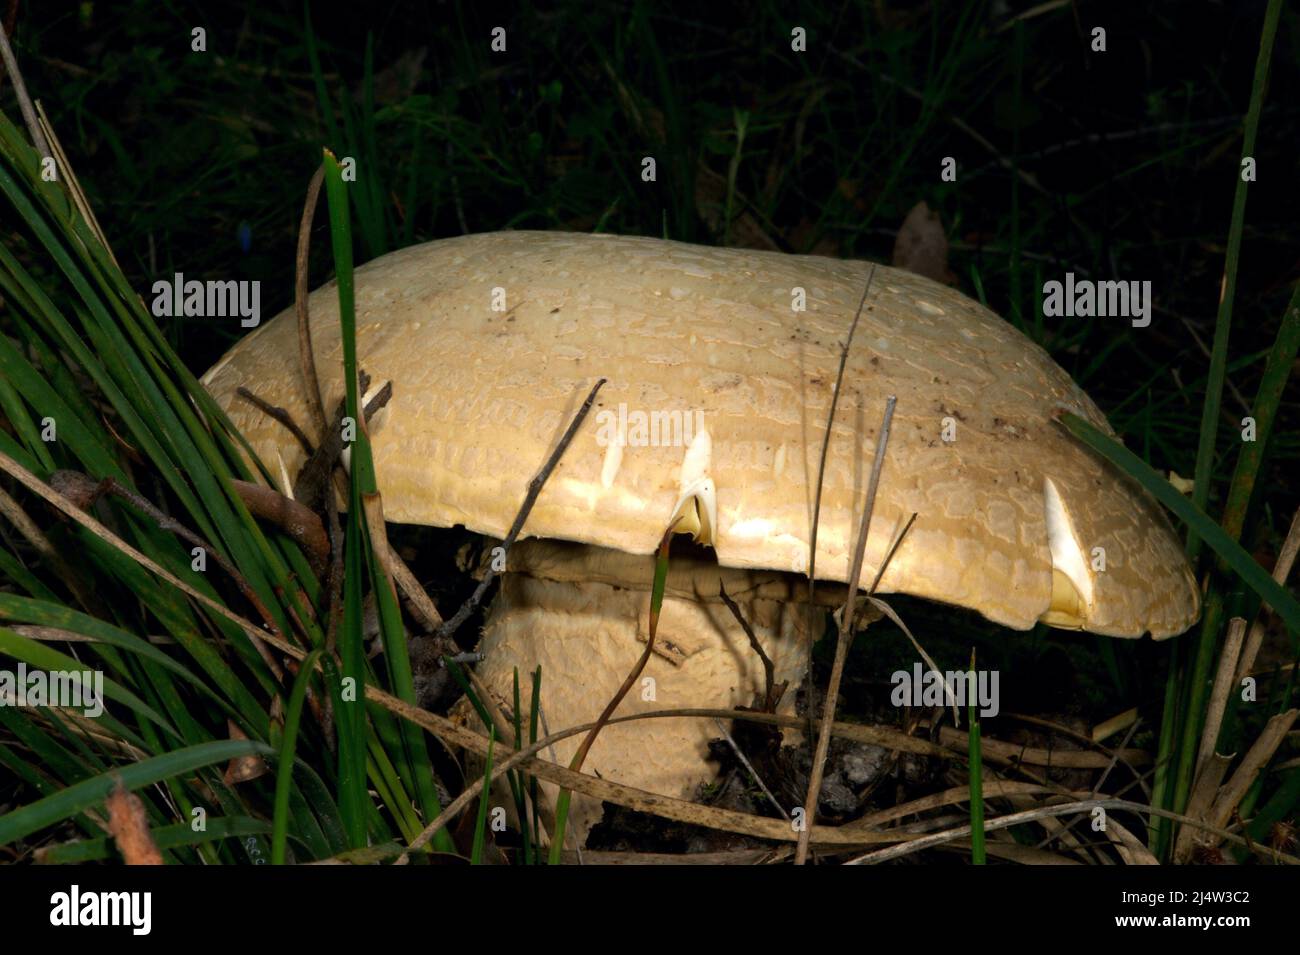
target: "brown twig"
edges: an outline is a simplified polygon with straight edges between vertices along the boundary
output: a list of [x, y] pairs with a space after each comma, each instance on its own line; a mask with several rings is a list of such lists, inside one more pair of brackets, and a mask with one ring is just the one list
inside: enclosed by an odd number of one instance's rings
[[393, 578], [401, 592], [407, 597], [410, 608], [425, 632], [434, 632], [444, 623], [441, 615], [423, 587], [400, 555], [389, 545], [387, 565]]
[[[1131, 767], [1141, 766], [1151, 762], [1151, 753], [1142, 749], [1121, 749], [1109, 754], [1082, 750], [1055, 750], [1002, 741], [989, 737], [982, 737], [981, 742], [986, 760], [1042, 766], [1052, 769], [1104, 769], [1116, 756]], [[966, 754], [969, 748], [968, 734], [964, 731], [944, 726], [938, 728], [938, 743], [956, 754]], [[928, 730], [934, 729], [934, 724], [927, 720], [918, 725]]]
[[[1279, 552], [1272, 574], [1275, 581], [1281, 585], [1285, 585], [1300, 551], [1300, 509], [1297, 509], [1282, 547]], [[1265, 628], [1260, 618], [1263, 609], [1261, 606], [1261, 614], [1256, 617], [1242, 652], [1236, 675], [1237, 685], [1252, 671], [1265, 634]]]
[[[814, 624], [817, 612], [814, 597], [816, 582], [817, 541], [819, 530], [821, 502], [827, 457], [850, 348], [864, 308], [875, 273], [875, 268], [873, 264], [841, 352], [835, 384], [832, 394], [819, 461], [810, 534], [810, 549], [808, 573], [809, 582], [808, 597], [808, 617], [809, 633], [815, 632]], [[811, 673], [811, 645], [807, 653], [807, 670]], [[855, 586], [856, 582], [850, 582], [850, 587]]]
[[779, 698], [774, 698], [775, 676], [774, 664], [758, 640], [750, 624], [744, 617], [739, 607], [727, 593], [720, 577], [719, 582], [719, 595], [747, 636], [750, 645], [760, 659], [764, 668], [765, 676], [764, 712], [774, 712]]
[[[1173, 812], [1122, 799], [1105, 798], [1078, 801], [1014, 813], [986, 820], [984, 825], [985, 833], [1043, 819], [1078, 813], [1090, 813], [1094, 808], [1127, 810], [1140, 814], [1153, 814], [1190, 825], [1241, 845], [1249, 847], [1247, 840], [1224, 830]], [[918, 838], [905, 844], [874, 851], [852, 860], [848, 864], [874, 864], [898, 858], [926, 848], [968, 836], [972, 827], [968, 824]], [[1257, 854], [1271, 858], [1281, 858], [1291, 864], [1300, 864], [1300, 860], [1257, 847]]]
[[1229, 697], [1232, 691], [1232, 682], [1240, 655], [1246, 631], [1246, 619], [1234, 616], [1230, 621], [1227, 635], [1220, 657], [1207, 707], [1202, 736], [1194, 766], [1197, 773], [1215, 751]]
[[715, 718], [714, 722], [723, 739], [728, 743], [734, 754], [758, 786], [772, 806], [786, 819], [790, 818], [787, 810], [781, 805], [733, 737], [727, 730], [722, 721]]
[[[592, 730], [599, 724], [591, 722], [545, 735], [526, 747], [494, 760], [489, 784], [522, 763], [526, 772], [554, 781], [561, 768], [557, 762], [533, 761], [533, 757], [560, 741]], [[741, 720], [795, 728], [803, 725], [803, 719], [745, 710], [724, 710], [700, 708], [682, 708], [643, 712], [610, 718], [606, 725], [653, 719], [689, 717]], [[937, 756], [943, 752], [922, 740], [913, 739], [891, 728], [837, 722], [833, 727], [837, 736], [862, 742], [877, 742], [881, 745], [899, 744], [906, 751], [918, 751], [912, 747], [933, 747], [922, 752]], [[481, 775], [467, 782], [467, 788], [410, 843], [407, 852], [421, 848], [482, 790], [485, 780]], [[487, 753], [488, 738], [453, 724], [458, 733], [454, 736], [435, 730], [428, 720], [415, 720], [434, 736], [445, 738], [481, 756]], [[664, 814], [665, 818], [682, 819], [680, 806], [694, 806], [708, 819], [714, 808], [670, 799], [677, 811]], [[788, 825], [777, 835], [769, 824], [776, 821], [760, 817], [764, 820], [761, 837], [790, 839]], [[910, 837], [868, 832], [859, 834], [864, 844]], [[636, 798], [626, 801], [616, 798], [609, 801], [654, 813], [654, 808], [645, 809], [647, 802]], [[581, 783], [570, 787], [577, 791], [609, 797]], [[613, 783], [616, 793], [641, 794], [639, 790]], [[855, 838], [830, 838], [833, 843], [855, 845], [859, 839]], [[822, 831], [852, 832], [846, 827], [822, 827]], [[726, 812], [724, 830], [734, 821], [735, 813]], [[500, 757], [503, 750], [499, 735], [493, 751]], [[429, 714], [438, 725], [448, 722], [445, 717]], [[579, 779], [601, 784], [606, 781], [578, 775]], [[758, 835], [753, 829], [746, 827], [733, 830]], [[537, 764], [549, 768], [549, 772], [536, 772]], [[651, 796], [647, 803], [652, 804], [662, 797]]]
[[891, 394], [886, 400], [886, 405], [876, 443], [874, 458], [859, 528], [859, 534], [848, 579], [848, 594], [841, 618], [837, 646], [829, 683], [823, 702], [822, 718], [805, 801], [805, 815], [796, 850], [795, 865], [803, 865], [806, 861], [810, 832], [815, 823], [815, 817], [830, 739], [829, 726], [834, 720], [837, 697], [850, 644], [852, 639], [858, 587], [869, 531], [897, 398]]
[[232, 478], [231, 485], [251, 514], [273, 523], [300, 545], [308, 558], [315, 573], [319, 576], [325, 572], [330, 554], [330, 543], [323, 523], [316, 513], [302, 504], [266, 486]]
[[[501, 546], [508, 553], [519, 533], [546, 482], [586, 417], [598, 392], [607, 379], [601, 378], [595, 383], [546, 463], [530, 482], [523, 502], [509, 531]], [[496, 569], [489, 563], [487, 570], [475, 590], [453, 617], [446, 621], [437, 632], [437, 637], [450, 638], [480, 604], [489, 586], [496, 576]]]
[[[341, 424], [346, 412], [345, 400], [340, 400], [336, 412], [333, 428], [323, 432], [321, 446], [300, 472], [295, 487], [315, 497], [315, 504], [325, 514], [331, 554], [328, 583], [328, 605], [326, 609], [326, 649], [332, 654], [337, 644], [338, 630], [342, 624], [343, 608], [344, 565], [343, 549], [345, 540], [336, 499], [332, 490], [331, 479], [337, 468], [342, 449]], [[392, 389], [385, 389], [366, 406], [363, 415], [367, 418], [380, 408], [379, 400], [382, 396], [385, 403]], [[369, 386], [369, 376], [362, 371], [358, 375], [362, 394]], [[310, 467], [316, 469], [316, 475], [304, 482], [304, 473]], [[327, 713], [327, 719], [332, 719], [332, 702]], [[331, 440], [337, 434], [339, 441]]]
[[[1113, 753], [1109, 763], [1091, 788], [1087, 798], [1095, 798], [1101, 790], [1113, 769], [1120, 764], [1120, 752], [1126, 747], [1141, 724], [1141, 719], [1135, 721], [1128, 727], [1125, 737], [1121, 740], [1118, 750]], [[1060, 838], [1071, 830], [1080, 819], [1076, 818], [1065, 824], [1059, 833], [1051, 833], [1038, 844], [1036, 848], [1043, 848], [1049, 843]]]
[[[340, 401], [333, 422], [326, 430], [314, 454], [304, 463], [294, 483], [293, 497], [314, 509], [324, 509], [323, 498], [331, 493], [334, 472], [340, 460], [344, 446], [342, 425], [346, 412], [345, 402]], [[392, 384], [390, 380], [365, 404], [363, 416], [365, 423], [392, 398]], [[364, 394], [368, 389], [370, 380], [363, 370], [358, 376], [360, 392]]]
[[325, 506], [331, 553], [328, 583], [328, 594], [326, 638], [326, 651], [332, 654], [335, 650], [338, 630], [341, 625], [343, 613], [344, 559], [343, 550], [344, 538], [336, 502], [331, 494], [326, 497]]
[[875, 593], [881, 581], [897, 550], [918, 516], [917, 512], [913, 512], [908, 519], [888, 550], [867, 593]]
[[315, 452], [315, 448], [309, 437], [300, 428], [286, 409], [272, 405], [256, 395], [243, 386], [239, 386], [236, 390], [237, 395], [252, 404], [265, 414], [285, 427], [298, 442], [309, 459]]
[[[850, 348], [863, 312], [875, 274], [875, 267], [873, 263], [867, 279], [863, 293], [841, 350], [835, 385], [832, 393], [819, 460], [810, 533], [808, 577], [809, 582], [806, 625], [810, 635], [816, 633], [818, 611], [815, 599], [817, 546], [819, 532], [821, 503], [827, 458]], [[811, 639], [805, 655], [805, 669], [808, 674], [813, 673]], [[810, 707], [808, 718], [809, 729], [812, 729], [812, 711]], [[849, 593], [853, 594], [856, 581], [849, 583]]]

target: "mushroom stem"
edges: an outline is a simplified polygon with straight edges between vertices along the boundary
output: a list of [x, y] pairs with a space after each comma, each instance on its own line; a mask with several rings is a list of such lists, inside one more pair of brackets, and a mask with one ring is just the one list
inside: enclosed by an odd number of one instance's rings
[[[542, 667], [540, 702], [552, 732], [595, 720], [624, 682], [631, 667], [645, 649], [653, 560], [590, 546], [531, 541], [518, 543], [484, 628], [478, 676], [502, 700], [511, 700], [514, 670], [522, 676]], [[776, 679], [796, 686], [804, 676], [808, 642], [805, 609], [773, 584], [788, 575], [730, 570], [703, 559], [677, 558], [661, 611], [655, 650], [640, 677], [617, 709], [617, 716], [670, 708], [749, 706], [766, 695], [765, 664], [720, 595], [720, 577], [770, 659]], [[605, 725], [592, 746], [584, 766], [609, 779], [673, 797], [693, 799], [718, 769], [708, 761], [708, 744], [718, 733], [708, 720], [686, 717]], [[602, 814], [600, 801], [574, 793], [568, 824], [580, 846]], [[567, 765], [581, 740], [573, 737], [556, 745], [556, 758]], [[793, 711], [793, 692], [778, 712]], [[553, 799], [556, 787], [542, 783]]]

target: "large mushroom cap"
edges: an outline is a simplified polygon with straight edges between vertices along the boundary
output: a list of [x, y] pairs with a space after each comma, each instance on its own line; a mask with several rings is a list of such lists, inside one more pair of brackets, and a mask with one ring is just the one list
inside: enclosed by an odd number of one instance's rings
[[[894, 538], [913, 511], [918, 515], [877, 588], [969, 607], [1002, 624], [1026, 630], [1038, 621], [1118, 636], [1167, 636], [1183, 632], [1199, 614], [1199, 593], [1169, 522], [1148, 495], [1068, 435], [1052, 418], [1063, 408], [1110, 432], [1098, 408], [1044, 351], [977, 302], [920, 276], [868, 263], [600, 235], [518, 231], [435, 241], [385, 256], [357, 270], [356, 295], [360, 363], [376, 382], [393, 381], [393, 398], [371, 425], [380, 486], [389, 520], [505, 535], [534, 476], [597, 378], [607, 379], [592, 415], [571, 444], [529, 516], [524, 535], [592, 543], [634, 554], [649, 554], [685, 500], [692, 501], [722, 566], [806, 572], [818, 461], [841, 349], [873, 267], [871, 293], [853, 342], [826, 466], [816, 568], [820, 579], [845, 581], [885, 396], [898, 398], [860, 583], [869, 585]], [[303, 455], [283, 427], [234, 394], [241, 385], [306, 422], [293, 313], [289, 310], [241, 341], [203, 379], [263, 460], [294, 475]], [[332, 283], [310, 296], [313, 340], [328, 407], [343, 393], [337, 295]], [[801, 288], [807, 310], [794, 309]]]

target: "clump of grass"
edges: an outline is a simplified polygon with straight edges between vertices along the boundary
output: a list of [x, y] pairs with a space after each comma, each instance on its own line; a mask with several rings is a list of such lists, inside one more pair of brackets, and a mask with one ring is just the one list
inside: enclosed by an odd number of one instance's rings
[[[363, 687], [389, 685], [409, 704], [414, 698], [401, 624], [367, 518], [378, 500], [363, 427], [354, 448], [347, 573], [339, 666], [325, 666], [322, 588], [295, 544], [281, 534], [269, 535], [253, 520], [230, 482], [251, 479], [225, 417], [171, 349], [62, 184], [42, 181], [38, 156], [9, 121], [0, 115], [0, 189], [23, 230], [19, 254], [0, 245], [0, 279], [17, 343], [0, 337], [6, 384], [0, 395], [12, 431], [0, 432], [0, 465], [25, 488], [21, 499], [5, 495], [7, 517], [22, 528], [40, 563], [7, 545], [0, 560], [14, 590], [0, 595], [0, 650], [35, 667], [63, 670], [103, 669], [114, 712], [91, 730], [54, 708], [0, 708], [0, 723], [37, 761], [0, 746], [0, 760], [37, 795], [0, 819], [0, 844], [15, 844], [41, 831], [70, 826], [102, 846], [102, 829], [91, 809], [119, 784], [143, 793], [150, 823], [169, 836], [160, 848], [168, 862], [223, 862], [320, 858], [419, 831], [419, 813], [432, 818], [439, 810], [425, 738], [419, 729], [375, 707], [367, 713]], [[345, 328], [350, 410], [356, 409], [356, 361], [351, 303], [350, 238], [337, 164], [327, 167]], [[103, 523], [54, 487], [75, 488], [61, 473], [108, 479], [167, 510], [168, 522], [155, 522], [110, 498], [97, 508]], [[389, 673], [371, 673], [360, 648], [360, 605], [367, 593], [379, 594]], [[187, 526], [221, 568], [238, 568], [239, 582], [205, 570], [171, 526]], [[338, 745], [336, 757], [321, 710], [303, 720], [308, 698], [332, 698]], [[299, 659], [294, 680], [282, 670], [275, 656], [292, 651]], [[181, 839], [173, 827], [191, 816], [203, 821]], [[263, 758], [278, 761], [273, 782], [257, 769]], [[44, 511], [51, 503], [63, 517], [46, 531]], [[172, 651], [140, 636], [163, 630]], [[453, 851], [448, 834], [438, 834], [433, 848]], [[77, 551], [76, 564], [57, 556]], [[44, 275], [28, 263], [49, 263]]]
[[[358, 162], [358, 182], [332, 187], [330, 254], [313, 257], [317, 277], [362, 259], [425, 237], [514, 226], [591, 229], [727, 242], [760, 232], [779, 249], [885, 257], [900, 217], [921, 196], [941, 210], [967, 287], [1042, 343], [1095, 395], [1140, 457], [1196, 476], [1196, 538], [1208, 540], [1219, 501], [1229, 544], [1214, 550], [1205, 620], [1197, 637], [1175, 641], [1164, 693], [1154, 805], [1165, 812], [1187, 808], [1209, 684], [1227, 618], [1267, 602], [1285, 622], [1294, 609], [1247, 555], [1270, 542], [1295, 500], [1296, 441], [1284, 395], [1300, 325], [1293, 299], [1277, 329], [1257, 316], [1291, 285], [1293, 196], [1251, 204], [1252, 244], [1241, 180], [1231, 207], [1223, 293], [1205, 357], [1194, 346], [1197, 316], [1220, 285], [1216, 199], [1237, 120], [1243, 9], [1213, 11], [1215, 49], [1150, 61], [1151, 87], [1130, 97], [1120, 46], [1106, 59], [1076, 55], [1069, 11], [1039, 8], [998, 21], [969, 7], [861, 13], [869, 29], [843, 30], [857, 13], [757, 3], [745, 42], [704, 9], [689, 20], [640, 2], [609, 12], [569, 2], [553, 17], [521, 15], [530, 53], [495, 59], [482, 42], [486, 12], [467, 4], [428, 28], [429, 64], [408, 88], [386, 94], [391, 64], [410, 44], [413, 5], [353, 43], [357, 28], [252, 9], [240, 24], [213, 19], [213, 40], [240, 30], [241, 46], [213, 58], [177, 56], [167, 24], [142, 0], [108, 21], [98, 5], [80, 7], [81, 30], [45, 29], [46, 7], [25, 7], [21, 39], [53, 115], [113, 236], [125, 272], [78, 213], [65, 181], [42, 183], [33, 150], [12, 126], [0, 123], [0, 185], [14, 230], [0, 244], [0, 450], [11, 478], [0, 500], [9, 534], [0, 548], [0, 652], [37, 667], [102, 667], [114, 713], [91, 738], [57, 712], [0, 710], [0, 762], [12, 775], [17, 810], [0, 818], [0, 844], [64, 861], [112, 856], [93, 811], [117, 772], [144, 797], [157, 842], [169, 862], [321, 858], [410, 840], [438, 809], [425, 743], [407, 722], [342, 694], [347, 678], [409, 698], [409, 668], [363, 488], [347, 522], [348, 563], [340, 657], [278, 675], [263, 654], [266, 633], [305, 654], [322, 648], [324, 593], [297, 547], [253, 522], [229, 481], [251, 476], [222, 417], [186, 369], [207, 366], [235, 332], [144, 314], [134, 290], [173, 270], [265, 279], [269, 305], [287, 302], [298, 176], [265, 174], [316, 162], [322, 140]], [[1166, 661], [1132, 645], [1032, 636], [1013, 652], [994, 627], [945, 616], [955, 644], [1027, 666], [1059, 654], [1085, 670], [1088, 706], [1150, 704]], [[1030, 301], [1046, 270], [1123, 270], [1166, 277], [1156, 338], [1120, 334], [1096, 319], [1050, 328]], [[115, 479], [163, 508], [239, 569], [267, 618], [221, 573], [194, 571], [187, 547], [140, 513], [109, 499], [95, 511], [109, 535], [50, 506], [19, 472], [45, 483], [60, 469]], [[1264, 109], [1263, 87], [1281, 3], [1269, 2], [1241, 150], [1277, 167], [1295, 120], [1284, 103]], [[1240, 806], [1255, 841], [1300, 808], [1300, 770], [1261, 775]], [[356, 638], [359, 596], [379, 594], [386, 665], [373, 673]], [[1257, 442], [1223, 454], [1223, 419], [1256, 381]], [[537, 778], [509, 772], [519, 819], [533, 803], [521, 856], [538, 862]], [[698, 211], [705, 172], [725, 182], [723, 228], [715, 234]], [[1165, 38], [1179, 29], [1136, 7], [1115, 14], [1130, 33]], [[1248, 743], [1263, 708], [1229, 705], [1224, 742]], [[274, 772], [235, 784], [221, 769], [268, 759]], [[1267, 710], [1284, 713], [1295, 698], [1294, 680], [1275, 680]], [[798, 21], [814, 40], [807, 56], [778, 43]], [[958, 183], [935, 183], [936, 159], [958, 157]], [[643, 184], [636, 165], [647, 153], [659, 159], [660, 181]], [[337, 749], [311, 707], [331, 700]], [[1154, 846], [1167, 858], [1174, 832], [1156, 820]], [[1071, 86], [1086, 68], [1094, 95], [1080, 101]], [[130, 54], [92, 54], [88, 35]], [[538, 740], [535, 677], [527, 742]], [[525, 737], [516, 688], [514, 746]], [[207, 809], [206, 830], [189, 827], [193, 810]], [[1204, 394], [1199, 416], [1185, 394]]]

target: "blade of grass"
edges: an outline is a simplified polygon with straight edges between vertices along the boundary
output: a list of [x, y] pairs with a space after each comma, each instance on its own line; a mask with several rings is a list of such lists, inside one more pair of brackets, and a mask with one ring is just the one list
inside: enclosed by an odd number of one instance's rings
[[1224, 561], [1231, 570], [1262, 599], [1269, 603], [1290, 629], [1300, 634], [1300, 603], [1283, 588], [1235, 541], [1215, 522], [1180, 493], [1164, 478], [1134, 454], [1081, 418], [1068, 412], [1062, 412], [1058, 419], [1070, 432], [1137, 482], [1199, 535]]
[[[1224, 272], [1212, 346], [1210, 368], [1203, 410], [1194, 477], [1193, 504], [1203, 512], [1208, 502], [1222, 394], [1245, 213], [1248, 183], [1239, 170], [1230, 222]], [[1274, 40], [1282, 7], [1281, 0], [1269, 0], [1264, 17], [1249, 106], [1244, 125], [1242, 159], [1253, 157]], [[1200, 550], [1196, 527], [1189, 527], [1186, 550], [1194, 562]]]
[[278, 760], [275, 788], [271, 851], [271, 864], [282, 866], [285, 862], [288, 833], [289, 799], [292, 783], [298, 732], [307, 691], [311, 681], [316, 663], [322, 652], [319, 648], [309, 654], [302, 663], [290, 695]]
[[254, 740], [223, 740], [177, 750], [137, 763], [129, 764], [55, 792], [48, 796], [0, 816], [0, 846], [28, 836], [59, 821], [102, 803], [119, 784], [129, 792], [152, 784], [167, 778], [189, 773], [204, 767], [248, 756], [272, 756], [275, 752], [270, 746]]
[[[376, 550], [388, 547], [387, 540], [374, 538], [383, 531], [382, 521], [371, 527], [366, 518], [378, 500], [377, 480], [367, 432], [360, 409], [352, 248], [347, 193], [340, 164], [331, 152], [324, 150], [325, 179], [340, 308], [347, 415], [355, 429], [350, 458], [350, 502], [347, 525], [347, 572], [344, 591], [345, 616], [349, 619], [340, 640], [346, 675], [354, 675], [359, 685], [365, 678], [364, 657], [360, 629], [360, 605], [365, 593], [363, 574], [367, 573], [379, 614], [386, 659], [396, 696], [413, 706], [416, 698], [406, 639], [395, 594]], [[433, 771], [420, 729], [404, 721], [397, 729], [406, 752], [398, 764], [407, 789], [414, 793], [424, 815], [431, 820], [442, 812], [433, 782]], [[454, 851], [449, 836], [441, 832], [434, 839], [436, 851]]]
[[487, 819], [491, 789], [493, 758], [496, 736], [495, 726], [491, 726], [487, 753], [485, 758], [484, 783], [480, 796], [473, 841], [471, 852], [471, 865], [478, 865], [482, 863], [483, 850], [486, 836]]
[[[1300, 288], [1294, 290], [1268, 358], [1252, 411], [1256, 420], [1256, 440], [1242, 443], [1229, 489], [1222, 522], [1224, 533], [1235, 542], [1241, 537], [1282, 398], [1300, 347]], [[1225, 613], [1225, 595], [1220, 587], [1214, 585], [1206, 596], [1205, 608], [1187, 680], [1185, 716], [1177, 754], [1178, 760], [1170, 807], [1176, 812], [1184, 811], [1191, 790], [1213, 664], [1223, 629]], [[1292, 623], [1292, 633], [1299, 632]]]

